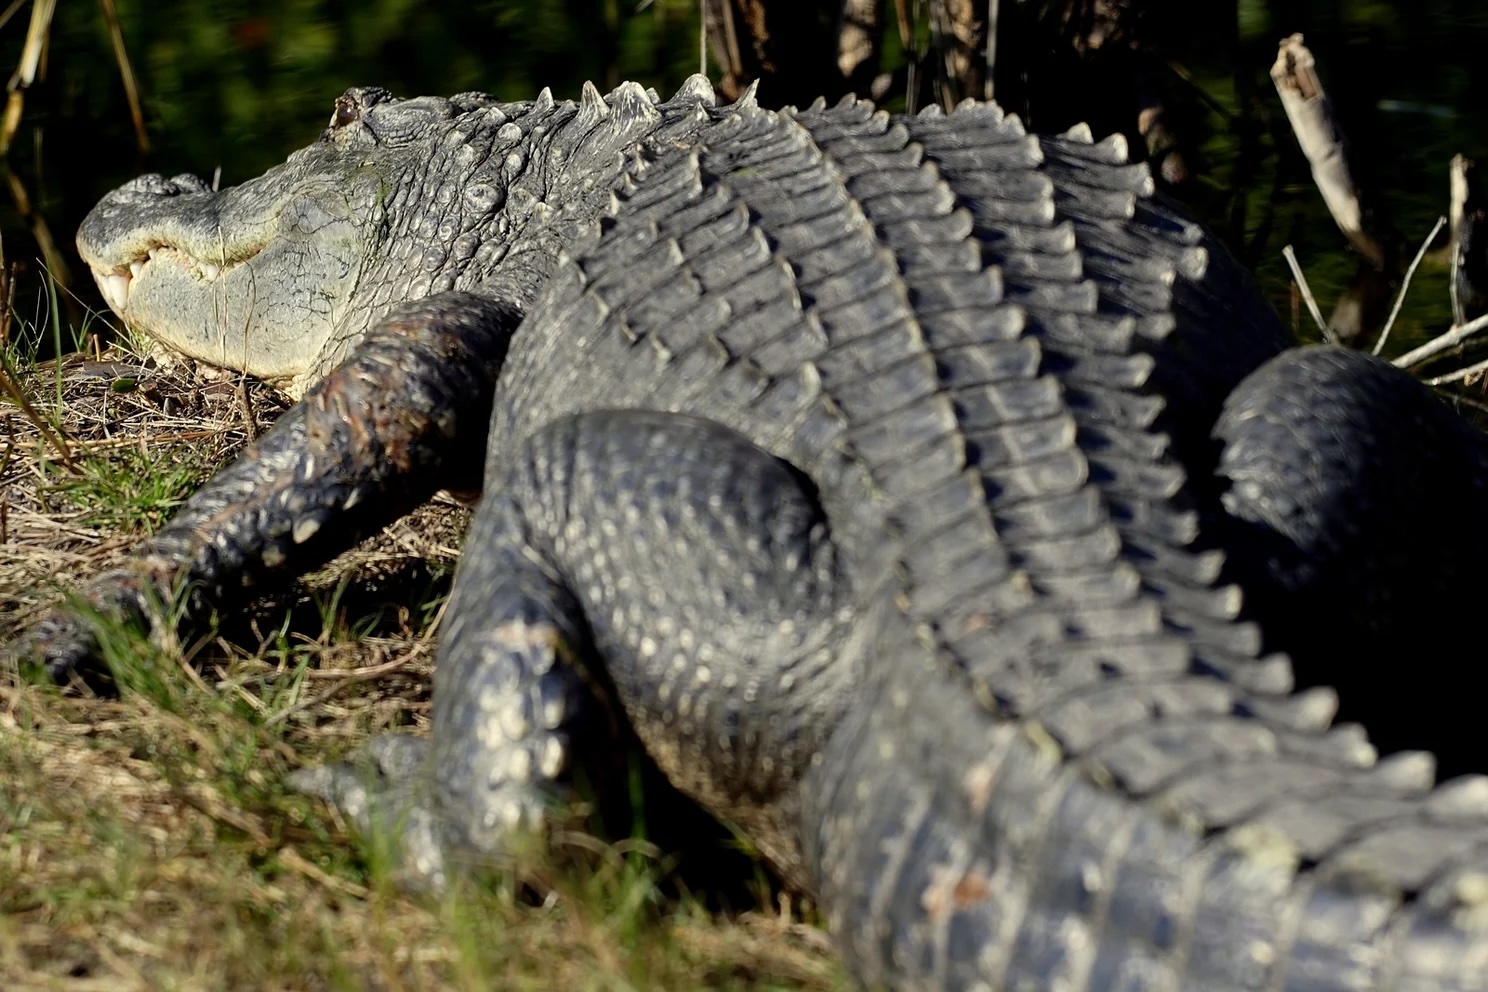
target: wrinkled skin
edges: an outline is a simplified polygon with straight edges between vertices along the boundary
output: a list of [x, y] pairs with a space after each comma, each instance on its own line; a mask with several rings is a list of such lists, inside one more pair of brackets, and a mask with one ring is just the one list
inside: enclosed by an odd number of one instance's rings
[[390, 306], [450, 290], [473, 290], [524, 308], [563, 247], [592, 223], [607, 202], [622, 154], [640, 136], [699, 107], [686, 87], [673, 104], [658, 106], [633, 83], [612, 94], [613, 110], [594, 93], [580, 106], [556, 104], [546, 92], [535, 101], [502, 105], [482, 94], [400, 100], [377, 88], [353, 89], [343, 95], [319, 140], [260, 177], [216, 193], [195, 177], [142, 176], [107, 196], [86, 218], [78, 234], [78, 248], [115, 313], [169, 351], [274, 381], [295, 398], [337, 366]]

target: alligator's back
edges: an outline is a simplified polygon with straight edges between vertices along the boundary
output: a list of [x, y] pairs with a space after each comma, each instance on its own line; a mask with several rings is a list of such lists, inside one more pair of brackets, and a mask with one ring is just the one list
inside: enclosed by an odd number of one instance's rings
[[[1488, 987], [1488, 790], [1476, 779], [1431, 792], [1431, 760], [1416, 755], [1380, 762], [1356, 728], [1329, 729], [1336, 699], [1328, 691], [1294, 694], [1287, 660], [1261, 657], [1259, 631], [1238, 619], [1239, 591], [1220, 583], [1221, 554], [1203, 550], [1191, 480], [1220, 401], [1240, 378], [1282, 347], [1275, 319], [1228, 259], [1203, 247], [1203, 233], [1154, 199], [1146, 169], [1126, 164], [1119, 142], [1033, 138], [989, 107], [894, 121], [853, 105], [780, 115], [754, 110], [726, 115], [693, 150], [660, 150], [617, 201], [615, 223], [560, 271], [524, 326], [502, 372], [492, 446], [493, 471], [524, 436], [564, 415], [602, 407], [681, 411], [724, 425], [806, 473], [824, 507], [856, 613], [826, 662], [792, 670], [775, 715], [771, 808], [786, 836], [785, 870], [805, 869], [854, 970], [868, 985], [956, 989], [1479, 989]], [[721, 680], [681, 652], [675, 677], [699, 719], [637, 727], [669, 773], [730, 816], [760, 797], [701, 774], [689, 759], [716, 741], [704, 718]], [[689, 576], [653, 577], [664, 591]]]

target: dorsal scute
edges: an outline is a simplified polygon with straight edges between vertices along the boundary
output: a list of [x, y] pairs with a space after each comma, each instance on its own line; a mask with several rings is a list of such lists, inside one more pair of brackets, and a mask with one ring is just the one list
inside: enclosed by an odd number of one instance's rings
[[693, 74], [687, 78], [672, 97], [666, 103], [671, 104], [686, 104], [695, 105], [700, 104], [707, 107], [715, 107], [718, 102], [716, 92], [707, 77], [700, 74]]

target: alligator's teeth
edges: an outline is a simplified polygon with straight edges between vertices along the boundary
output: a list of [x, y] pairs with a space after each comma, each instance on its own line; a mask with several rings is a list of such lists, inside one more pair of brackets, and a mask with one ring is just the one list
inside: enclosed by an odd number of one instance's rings
[[128, 298], [128, 293], [131, 277], [122, 273], [102, 273], [95, 271], [94, 276], [101, 292], [111, 309], [116, 313], [122, 315]]
[[207, 281], [213, 281], [217, 279], [221, 271], [221, 267], [217, 265], [208, 263], [202, 263], [201, 268], [202, 274]]
[[142, 270], [144, 263], [145, 262], [137, 260], [130, 263], [130, 272], [131, 278], [137, 278]]

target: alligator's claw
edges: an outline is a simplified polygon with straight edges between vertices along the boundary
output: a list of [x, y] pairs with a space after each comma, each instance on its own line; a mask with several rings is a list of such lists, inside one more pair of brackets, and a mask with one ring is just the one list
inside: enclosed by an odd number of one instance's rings
[[42, 671], [55, 683], [64, 684], [77, 679], [94, 686], [107, 673], [98, 633], [101, 626], [117, 624], [150, 624], [151, 611], [147, 607], [149, 580], [138, 570], [120, 569], [100, 575], [63, 605], [53, 608], [23, 634], [10, 651], [13, 661], [20, 670]]
[[428, 767], [429, 741], [401, 735], [382, 735], [352, 754], [345, 763], [303, 768], [291, 775], [288, 784], [298, 792], [324, 800], [346, 817], [363, 837], [390, 855], [393, 876], [402, 887], [439, 893], [447, 889], [446, 850], [440, 821], [421, 773]]
[[348, 757], [344, 763], [304, 768], [290, 775], [289, 784], [295, 791], [327, 801], [346, 817], [372, 846], [390, 859], [392, 877], [402, 888], [439, 893], [448, 889], [456, 851], [465, 862], [495, 863], [504, 852], [502, 843], [518, 831], [538, 830], [546, 821], [551, 797], [531, 782], [517, 779], [490, 783], [491, 791], [501, 794], [505, 823], [485, 824], [479, 839], [460, 829], [455, 818], [449, 816], [441, 799], [438, 764], [430, 758], [433, 746], [429, 740], [390, 733], [374, 739]]

